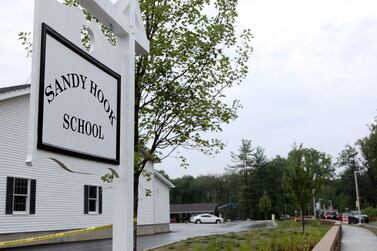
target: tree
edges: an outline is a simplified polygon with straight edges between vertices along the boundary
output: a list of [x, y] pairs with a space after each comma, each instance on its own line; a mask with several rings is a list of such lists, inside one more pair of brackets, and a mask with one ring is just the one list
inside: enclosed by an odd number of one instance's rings
[[[168, 0], [140, 0], [140, 6], [145, 23], [146, 35], [150, 42], [150, 54], [137, 58], [135, 73], [135, 178], [135, 207], [134, 214], [137, 215], [138, 195], [137, 189], [139, 177], [147, 162], [155, 153], [163, 160], [179, 148], [199, 149], [206, 153], [213, 153], [223, 148], [223, 143], [217, 139], [208, 139], [203, 137], [204, 132], [220, 132], [222, 123], [228, 123], [237, 117], [236, 113], [240, 106], [237, 100], [228, 105], [224, 100], [224, 91], [243, 80], [248, 72], [247, 64], [251, 50], [250, 43], [251, 35], [249, 30], [243, 31], [239, 37], [236, 35], [235, 22], [237, 15], [236, 7], [239, 1], [209, 0], [180, 1]], [[211, 15], [206, 12], [206, 8], [212, 8]], [[183, 156], [179, 156], [185, 166], [186, 160]]]
[[282, 188], [282, 178], [288, 161], [284, 158], [279, 156], [277, 156], [266, 163], [266, 165], [262, 168], [257, 168], [255, 177], [252, 182], [253, 186], [253, 190], [256, 189], [259, 195], [265, 191], [266, 191], [270, 198], [272, 203], [271, 213], [275, 213], [277, 215], [281, 215], [286, 208], [285, 204], [289, 204], [290, 203], [284, 195]]
[[319, 192], [321, 185], [325, 179], [332, 177], [333, 173], [333, 169], [331, 165], [331, 157], [314, 149], [303, 148], [302, 144], [301, 146], [294, 145], [292, 150], [289, 152], [286, 171], [283, 177], [283, 186], [287, 194], [299, 207], [301, 211], [302, 221], [302, 231], [305, 232], [304, 221], [304, 207], [310, 203], [312, 196]]
[[231, 152], [231, 158], [234, 165], [229, 165], [228, 171], [232, 171], [242, 175], [242, 184], [240, 184], [240, 189], [242, 194], [240, 202], [241, 217], [246, 218], [251, 218], [251, 205], [250, 197], [249, 174], [253, 165], [253, 159], [252, 159], [254, 151], [252, 147], [252, 140], [241, 139], [241, 145], [238, 150], [238, 153]]
[[262, 147], [258, 146], [255, 150], [253, 154], [252, 155], [253, 165], [253, 169], [258, 169], [266, 167], [268, 160], [265, 154], [265, 150]]
[[261, 196], [258, 205], [260, 210], [264, 215], [264, 219], [266, 220], [267, 219], [267, 215], [270, 211], [272, 207], [272, 203], [270, 197], [269, 197], [267, 192], [265, 190], [262, 197]]
[[359, 160], [358, 156], [359, 154], [356, 148], [346, 144], [345, 148], [340, 152], [335, 164], [337, 168], [342, 170], [342, 173], [340, 175], [340, 188], [345, 200], [344, 203], [344, 208], [353, 208], [355, 204], [355, 188], [354, 171], [362, 170], [362, 166]]
[[370, 133], [368, 136], [358, 141], [357, 143], [360, 148], [361, 153], [363, 158], [362, 159], [362, 163], [366, 171], [366, 173], [369, 183], [368, 193], [367, 194], [370, 202], [375, 208], [377, 205], [377, 200], [376, 196], [377, 192], [377, 117], [374, 123], [369, 125]]

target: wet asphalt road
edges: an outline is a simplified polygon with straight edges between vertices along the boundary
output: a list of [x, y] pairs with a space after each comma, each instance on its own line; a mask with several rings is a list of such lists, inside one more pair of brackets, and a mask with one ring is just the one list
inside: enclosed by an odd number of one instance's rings
[[[253, 221], [243, 222], [234, 222], [222, 224], [170, 224], [170, 231], [172, 232], [148, 236], [138, 237], [138, 250], [142, 250], [171, 243], [192, 237], [234, 232], [238, 232], [256, 228], [274, 227], [274, 224], [270, 221]], [[79, 242], [74, 243], [54, 244], [36, 246], [15, 248], [3, 249], [1, 250], [18, 251], [111, 251], [112, 247], [112, 240], [99, 240], [95, 241]]]

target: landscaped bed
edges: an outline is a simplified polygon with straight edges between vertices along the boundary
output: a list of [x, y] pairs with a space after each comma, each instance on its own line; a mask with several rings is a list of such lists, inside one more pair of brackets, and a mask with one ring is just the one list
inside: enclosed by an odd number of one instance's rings
[[331, 227], [331, 225], [321, 225], [319, 221], [313, 221], [305, 224], [305, 233], [302, 235], [300, 222], [286, 221], [280, 221], [276, 228], [253, 229], [249, 231], [202, 237], [191, 238], [177, 243], [154, 249], [152, 251], [167, 251], [171, 250], [184, 251], [245, 251], [257, 250], [268, 251], [274, 250], [279, 251], [302, 251], [311, 250], [316, 244]]

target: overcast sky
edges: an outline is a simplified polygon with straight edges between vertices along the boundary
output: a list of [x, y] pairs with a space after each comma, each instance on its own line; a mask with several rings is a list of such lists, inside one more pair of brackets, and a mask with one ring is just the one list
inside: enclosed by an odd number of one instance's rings
[[[224, 132], [218, 136], [228, 144], [223, 152], [213, 157], [209, 157], [197, 152], [186, 152], [191, 166], [186, 170], [180, 168], [174, 158], [168, 159], [155, 167], [165, 170], [172, 178], [187, 174], [193, 175], [222, 173], [226, 165], [230, 163], [230, 151], [236, 151], [242, 138], [252, 139], [254, 145], [264, 147], [268, 156], [272, 157], [278, 154], [285, 156], [294, 142], [326, 152], [336, 157], [346, 144], [351, 144], [368, 133], [367, 124], [371, 122], [377, 113], [377, 0], [240, 0], [238, 28], [250, 28], [255, 36], [252, 42], [254, 50], [250, 64], [250, 74], [241, 86], [234, 88], [228, 92], [229, 98], [239, 98], [244, 108], [239, 113], [240, 117], [229, 125], [224, 126]], [[32, 31], [33, 11], [33, 1], [27, 0], [0, 1], [0, 87], [26, 83], [30, 74], [31, 61], [26, 55], [17, 39], [17, 32], [22, 31]]]

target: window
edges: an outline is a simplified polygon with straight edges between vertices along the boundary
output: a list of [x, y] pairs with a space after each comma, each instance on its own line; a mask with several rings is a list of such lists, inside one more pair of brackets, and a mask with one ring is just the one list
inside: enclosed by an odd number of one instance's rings
[[89, 213], [96, 213], [98, 208], [97, 203], [98, 205], [98, 187], [93, 186], [89, 186], [89, 194], [88, 198], [89, 202]]
[[96, 186], [85, 185], [84, 188], [84, 213], [87, 214], [102, 214], [102, 187]]
[[23, 178], [7, 177], [7, 183], [6, 206], [6, 214], [35, 214], [36, 185], [36, 180], [29, 179]]
[[16, 178], [15, 177], [14, 182], [13, 207], [13, 211], [14, 213], [19, 212], [27, 212], [27, 210], [29, 202], [29, 180], [27, 179]]

